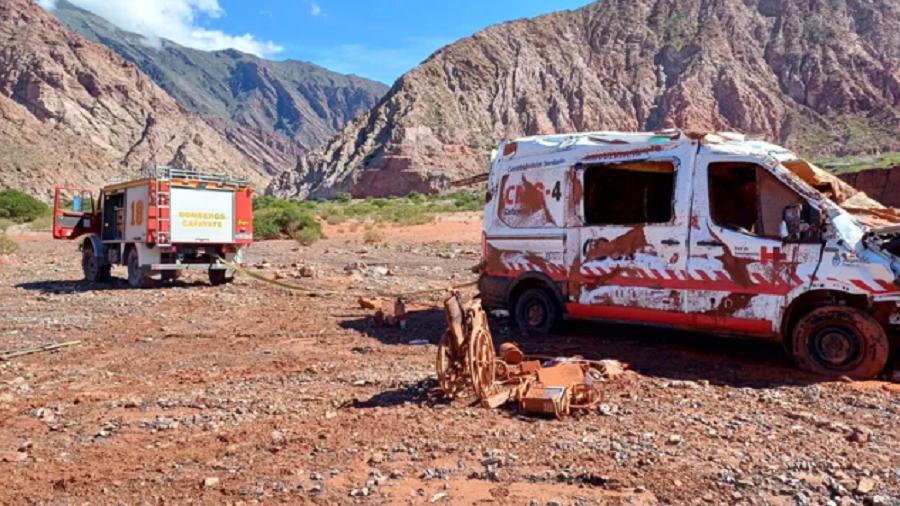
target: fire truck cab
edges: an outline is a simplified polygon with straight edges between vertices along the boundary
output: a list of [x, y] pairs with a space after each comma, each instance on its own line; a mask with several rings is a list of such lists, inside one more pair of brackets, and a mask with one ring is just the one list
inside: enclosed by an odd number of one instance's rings
[[143, 172], [139, 179], [109, 185], [101, 189], [96, 200], [90, 190], [57, 187], [55, 192], [53, 238], [81, 241], [82, 263], [85, 279], [94, 282], [105, 282], [110, 279], [112, 265], [127, 265], [129, 284], [133, 287], [150, 287], [153, 283], [152, 276], [159, 275], [162, 280], [174, 280], [185, 269], [207, 270], [211, 284], [215, 285], [231, 282], [234, 274], [231, 268], [220, 262], [219, 257], [240, 265], [253, 236], [252, 191], [247, 180], [164, 167], [154, 167]]
[[883, 372], [895, 330], [900, 321], [900, 257], [899, 211], [885, 208], [782, 147], [734, 134], [690, 134], [673, 130], [648, 133], [603, 132], [529, 137], [501, 144], [491, 163], [484, 221], [481, 295], [487, 308], [505, 308], [519, 327], [549, 333], [563, 317], [637, 323], [752, 336], [781, 342], [803, 369], [828, 375], [868, 378]]

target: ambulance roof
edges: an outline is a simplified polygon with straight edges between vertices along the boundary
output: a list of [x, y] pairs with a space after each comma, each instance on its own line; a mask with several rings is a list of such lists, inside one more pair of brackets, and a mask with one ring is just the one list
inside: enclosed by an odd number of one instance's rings
[[793, 153], [782, 147], [765, 141], [748, 139], [741, 134], [727, 132], [717, 133], [712, 132], [694, 133], [687, 133], [680, 130], [666, 130], [657, 132], [624, 132], [604, 131], [533, 136], [525, 137], [501, 144], [501, 155], [511, 143], [515, 143], [514, 153], [505, 157], [509, 159], [552, 154], [564, 150], [576, 149], [617, 151], [622, 150], [638, 150], [656, 145], [665, 147], [660, 153], [684, 147], [684, 145], [699, 142], [701, 151], [724, 154], [770, 156], [782, 161], [797, 158]]

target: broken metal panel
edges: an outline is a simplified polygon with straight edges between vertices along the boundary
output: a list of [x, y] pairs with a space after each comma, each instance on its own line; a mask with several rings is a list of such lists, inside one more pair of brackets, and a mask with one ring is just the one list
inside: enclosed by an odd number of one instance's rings
[[470, 384], [483, 407], [495, 408], [509, 402], [518, 402], [520, 410], [526, 413], [549, 414], [561, 419], [575, 410], [582, 411], [594, 408], [600, 398], [599, 388], [605, 374], [617, 374], [623, 370], [620, 363], [610, 371], [609, 363], [593, 363], [577, 358], [563, 358], [546, 367], [534, 360], [528, 360], [517, 346], [512, 343], [501, 344], [501, 358], [495, 357], [493, 342], [485, 313], [478, 298], [465, 303], [458, 292], [454, 292], [445, 302], [445, 311], [448, 322], [448, 329], [438, 346], [436, 365], [439, 386], [444, 395], [451, 398], [461, 394]]
[[562, 418], [568, 415], [570, 400], [570, 389], [563, 387], [553, 387], [537, 384], [530, 384], [520, 400], [520, 408], [523, 412], [527, 413], [547, 415], [551, 415], [557, 418]]

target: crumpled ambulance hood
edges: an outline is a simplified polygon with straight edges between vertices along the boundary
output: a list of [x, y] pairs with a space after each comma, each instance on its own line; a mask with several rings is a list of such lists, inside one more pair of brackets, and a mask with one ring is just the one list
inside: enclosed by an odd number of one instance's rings
[[871, 198], [866, 194], [854, 188], [836, 176], [829, 173], [802, 158], [782, 162], [783, 166], [789, 170], [810, 186], [818, 191], [845, 210], [864, 226], [873, 228], [877, 228], [895, 225], [900, 225], [900, 209], [887, 207]]

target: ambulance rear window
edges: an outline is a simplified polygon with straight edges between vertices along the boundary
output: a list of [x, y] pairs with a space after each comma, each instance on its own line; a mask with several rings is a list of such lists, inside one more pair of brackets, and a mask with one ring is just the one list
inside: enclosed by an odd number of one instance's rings
[[597, 225], [623, 225], [657, 223], [666, 223], [672, 220], [673, 197], [675, 177], [675, 167], [672, 161], [643, 161], [618, 164], [598, 165], [587, 167], [584, 176], [584, 215], [586, 224]]

